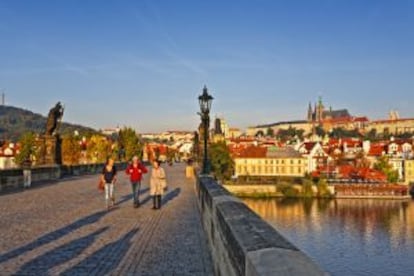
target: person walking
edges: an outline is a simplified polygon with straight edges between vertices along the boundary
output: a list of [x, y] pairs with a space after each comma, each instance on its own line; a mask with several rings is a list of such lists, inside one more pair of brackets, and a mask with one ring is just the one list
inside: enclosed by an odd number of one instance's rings
[[137, 209], [140, 205], [139, 197], [141, 185], [141, 182], [143, 174], [147, 173], [148, 171], [146, 167], [140, 162], [137, 156], [134, 156], [131, 164], [129, 164], [126, 170], [126, 174], [130, 176], [130, 180], [132, 189], [133, 197], [133, 207]]
[[166, 175], [164, 169], [160, 167], [160, 162], [156, 160], [153, 163], [153, 167], [151, 171], [150, 188], [150, 195], [152, 196], [153, 200], [153, 208], [151, 209], [160, 209], [161, 207], [161, 198], [163, 194], [164, 190], [167, 186], [166, 179]]
[[27, 157], [22, 164], [23, 173], [24, 183], [24, 188], [30, 188], [31, 184], [31, 171], [32, 163], [30, 157]]
[[101, 179], [105, 185], [105, 196], [106, 206], [108, 210], [115, 205], [114, 186], [116, 182], [117, 178], [116, 179], [117, 171], [116, 167], [114, 164], [114, 160], [111, 158], [109, 158], [104, 167], [102, 172]]

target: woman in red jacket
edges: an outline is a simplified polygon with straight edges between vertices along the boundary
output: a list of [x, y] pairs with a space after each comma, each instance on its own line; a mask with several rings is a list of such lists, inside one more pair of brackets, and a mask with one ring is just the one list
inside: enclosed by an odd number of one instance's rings
[[134, 156], [131, 164], [129, 164], [126, 170], [126, 174], [130, 176], [130, 180], [132, 188], [133, 198], [133, 204], [134, 208], [136, 208], [140, 206], [139, 197], [140, 189], [141, 185], [142, 175], [148, 172], [147, 168], [140, 162], [137, 156]]

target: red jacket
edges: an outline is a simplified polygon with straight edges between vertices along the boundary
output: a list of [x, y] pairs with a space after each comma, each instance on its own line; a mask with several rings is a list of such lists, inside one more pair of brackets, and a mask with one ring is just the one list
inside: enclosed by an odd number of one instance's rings
[[126, 173], [128, 175], [130, 175], [130, 181], [133, 182], [141, 181], [142, 177], [143, 174], [148, 172], [147, 168], [143, 165], [140, 163], [139, 162], [137, 167], [135, 167], [131, 164], [127, 166]]

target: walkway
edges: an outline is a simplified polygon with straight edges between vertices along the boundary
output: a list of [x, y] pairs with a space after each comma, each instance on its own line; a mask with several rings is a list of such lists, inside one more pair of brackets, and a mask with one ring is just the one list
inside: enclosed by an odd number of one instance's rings
[[108, 213], [104, 207], [103, 194], [97, 190], [97, 176], [91, 176], [69, 180], [25, 191], [0, 196], [0, 275], [176, 275], [212, 275], [212, 265], [196, 202], [193, 182], [185, 179], [183, 164], [166, 168], [169, 182], [169, 191], [163, 200], [164, 206], [160, 211], [151, 210], [152, 202], [148, 194], [148, 175], [144, 182], [141, 198], [144, 203], [138, 210], [132, 207], [129, 182], [121, 171], [117, 188], [117, 207]]

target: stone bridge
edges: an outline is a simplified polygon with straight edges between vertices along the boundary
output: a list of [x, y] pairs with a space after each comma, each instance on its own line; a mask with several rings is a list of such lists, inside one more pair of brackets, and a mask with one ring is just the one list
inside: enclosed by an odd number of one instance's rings
[[0, 195], [0, 275], [319, 275], [324, 274], [312, 261], [283, 238], [276, 231], [255, 215], [243, 204], [231, 196], [208, 177], [202, 177], [196, 186], [194, 180], [185, 179], [183, 164], [165, 168], [168, 176], [169, 189], [163, 199], [163, 207], [159, 211], [151, 209], [152, 205], [148, 192], [148, 175], [144, 180], [140, 197], [143, 204], [140, 208], [133, 209], [130, 183], [122, 171], [119, 175], [119, 180], [116, 186], [116, 207], [110, 211], [106, 211], [103, 195], [97, 188], [98, 175], [92, 175], [71, 177], [53, 181], [36, 183], [28, 190], [17, 189]]

